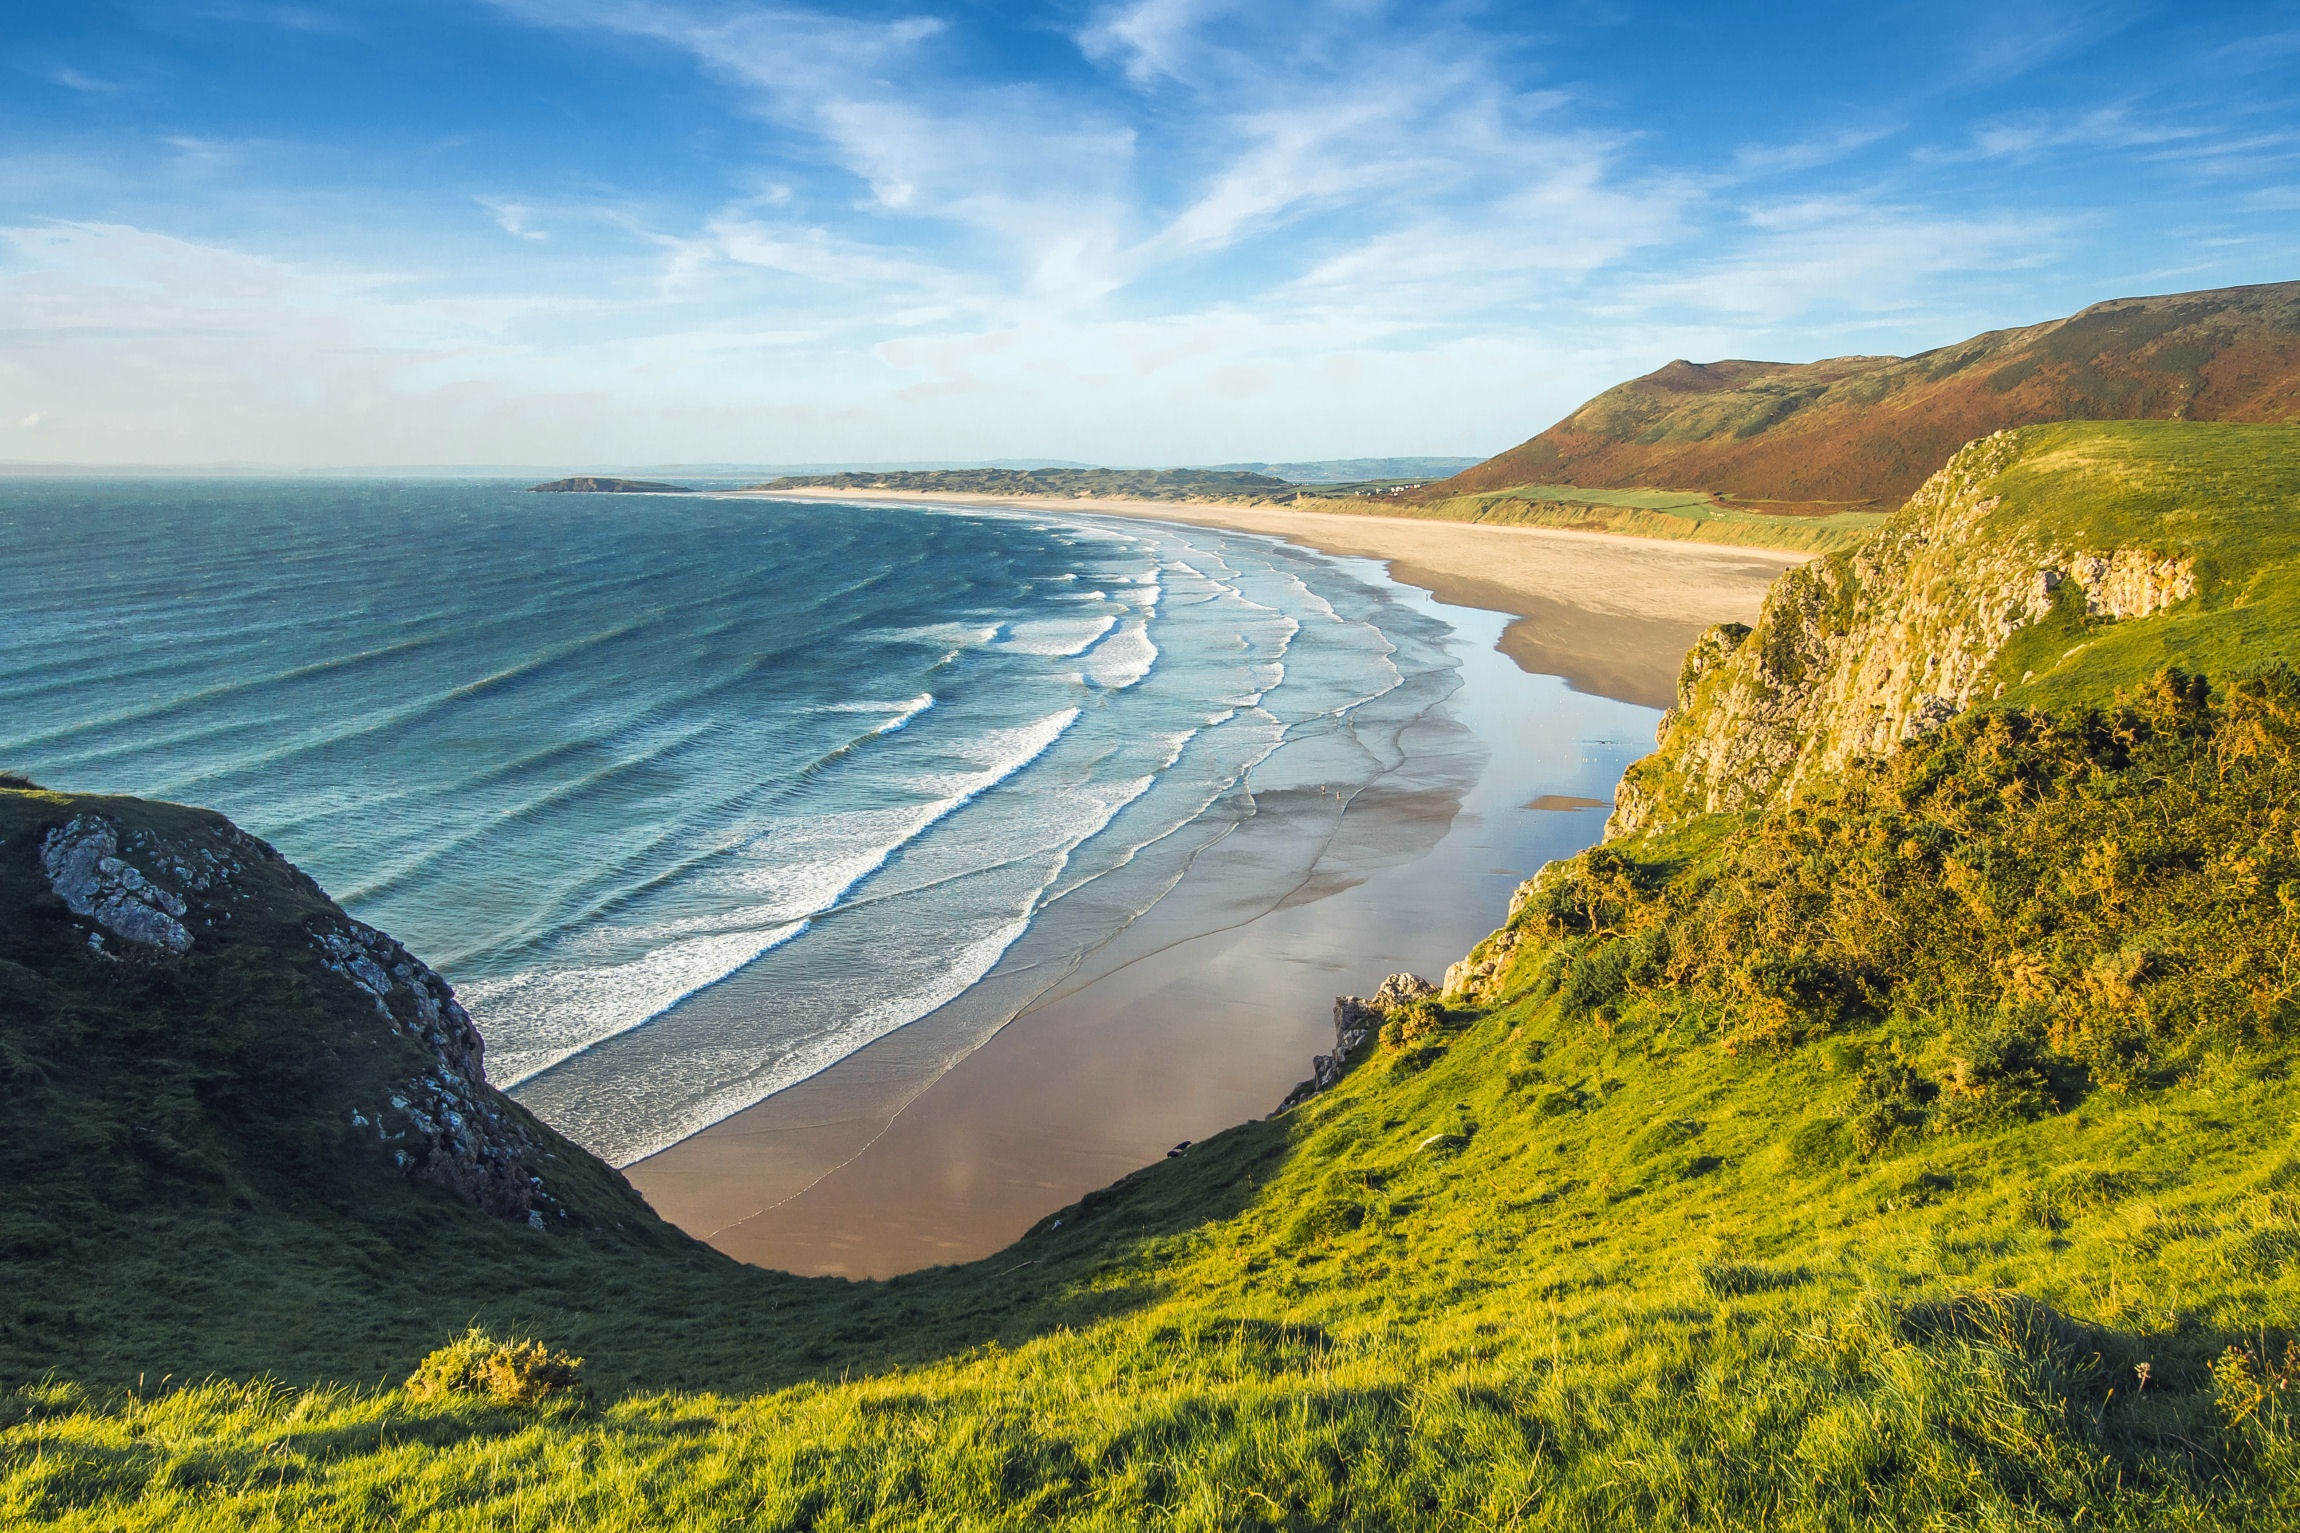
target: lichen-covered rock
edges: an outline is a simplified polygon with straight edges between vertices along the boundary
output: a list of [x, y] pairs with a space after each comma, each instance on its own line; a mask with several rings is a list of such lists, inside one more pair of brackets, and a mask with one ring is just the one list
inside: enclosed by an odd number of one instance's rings
[[2142, 548], [2075, 549], [1990, 522], [2000, 503], [1992, 483], [2019, 455], [2018, 433], [2001, 432], [1968, 445], [1919, 490], [1900, 514], [1860, 547], [1789, 571], [1775, 584], [1754, 630], [1727, 624], [1702, 636], [1682, 669], [1678, 701], [1662, 718], [1655, 753], [1632, 765], [1617, 790], [1609, 838], [1692, 814], [1750, 809], [1791, 797], [1802, 784], [1859, 758], [1884, 755], [1930, 732], [2001, 687], [1991, 668], [2014, 633], [2050, 615], [2072, 581], [2089, 618], [2129, 619], [2150, 615], [2196, 593], [2195, 565], [2186, 558]]
[[190, 952], [195, 938], [183, 923], [189, 909], [182, 895], [153, 881], [143, 871], [121, 857], [120, 826], [105, 816], [85, 813], [46, 833], [40, 844], [40, 864], [52, 888], [74, 915], [89, 920], [116, 937], [176, 955]]
[[1397, 973], [1386, 977], [1371, 999], [1371, 1003], [1376, 1010], [1386, 1011], [1421, 998], [1438, 994], [1438, 987], [1410, 973]]
[[445, 981], [388, 935], [347, 917], [313, 924], [309, 933], [325, 967], [367, 994], [393, 1032], [413, 1039], [430, 1054], [434, 1067], [405, 1081], [373, 1115], [359, 1114], [354, 1125], [392, 1146], [396, 1163], [411, 1177], [441, 1185], [489, 1214], [542, 1227], [545, 1214], [558, 1212], [537, 1171], [539, 1147], [485, 1079], [483, 1038]]

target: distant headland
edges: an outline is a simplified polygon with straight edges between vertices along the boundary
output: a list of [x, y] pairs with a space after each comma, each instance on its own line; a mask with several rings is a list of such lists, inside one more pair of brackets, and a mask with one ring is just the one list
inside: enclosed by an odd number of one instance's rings
[[692, 487], [662, 482], [593, 476], [574, 476], [529, 486], [530, 492], [567, 493], [694, 493]]

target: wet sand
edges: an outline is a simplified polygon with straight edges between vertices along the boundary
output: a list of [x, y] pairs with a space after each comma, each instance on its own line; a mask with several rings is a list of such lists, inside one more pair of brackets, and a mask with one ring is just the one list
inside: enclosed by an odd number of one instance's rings
[[[1437, 976], [1500, 919], [1510, 890], [1543, 862], [1595, 841], [1619, 770], [1649, 747], [1654, 713], [1692, 635], [1715, 620], [1753, 617], [1766, 582], [1792, 559], [1636, 540], [1329, 515], [1343, 530], [1289, 528], [1288, 535], [1335, 553], [1388, 559], [1393, 577], [1444, 597], [1461, 640], [1463, 689], [1410, 733], [1407, 766], [1350, 804], [1330, 842], [1303, 839], [1317, 806], [1262, 794], [1255, 814], [1210, 848], [1164, 900], [979, 1047], [958, 1023], [933, 1014], [626, 1172], [664, 1216], [742, 1260], [796, 1272], [867, 1277], [992, 1255], [1046, 1215], [1187, 1141], [1270, 1111], [1332, 1040], [1332, 997], [1369, 991], [1396, 969]], [[1285, 512], [1147, 504], [1135, 513], [1260, 531]], [[1303, 860], [1292, 894], [1270, 905], [1268, 866], [1286, 857]], [[1108, 503], [1054, 502], [1047, 509], [1100, 515]]]

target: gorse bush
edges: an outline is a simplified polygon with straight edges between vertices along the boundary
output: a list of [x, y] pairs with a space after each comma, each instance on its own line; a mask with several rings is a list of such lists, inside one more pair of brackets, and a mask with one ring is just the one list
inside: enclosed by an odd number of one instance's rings
[[1779, 1050], [1832, 1034], [1883, 1028], [1902, 1053], [1863, 1072], [1850, 1127], [1865, 1152], [1921, 1126], [1943, 1131], [2030, 1119], [2065, 1108], [2088, 1091], [2175, 1079], [2208, 1050], [2290, 1037], [2300, 1023], [2300, 680], [2282, 668], [2215, 693], [2201, 680], [2168, 670], [2111, 709], [2053, 715], [2011, 710], [1968, 716], [1884, 762], [1853, 770], [1792, 806], [1737, 825], [1675, 866], [1667, 842], [1599, 848], [1545, 883], [1518, 913], [1539, 980], [1555, 988], [1563, 1015], [1708, 1026], [1729, 1050]]
[[475, 1326], [463, 1336], [426, 1356], [403, 1387], [416, 1400], [469, 1399], [500, 1406], [525, 1408], [575, 1405], [583, 1400], [582, 1360], [553, 1350], [534, 1340], [498, 1340]]

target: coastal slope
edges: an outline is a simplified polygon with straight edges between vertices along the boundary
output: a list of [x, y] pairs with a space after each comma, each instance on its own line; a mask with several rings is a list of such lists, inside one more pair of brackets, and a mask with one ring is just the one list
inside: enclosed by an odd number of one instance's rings
[[[2049, 427], [1976, 445], [1888, 525], [1859, 588], [1825, 579], [1692, 667], [1679, 723], [1707, 718], [1749, 646], [1814, 644], [1808, 679], [1771, 670], [1793, 752], [1759, 794], [1716, 809], [1690, 786], [1604, 845], [1546, 868], [1441, 988], [1400, 980], [1336, 1008], [1337, 1044], [1289, 1109], [1190, 1146], [1055, 1214], [991, 1260], [884, 1283], [675, 1288], [667, 1263], [627, 1265], [617, 1295], [661, 1361], [628, 1344], [589, 1410], [542, 1411], [473, 1394], [209, 1384], [140, 1391], [53, 1340], [71, 1369], [0, 1395], [0, 1510], [19, 1521], [135, 1528], [268, 1519], [315, 1527], [464, 1522], [693, 1527], [2046, 1527], [2286, 1529], [2300, 1518], [2300, 1165], [2289, 1085], [2300, 1056], [2300, 681], [2280, 660], [2300, 636], [2277, 539], [2298, 524], [2285, 429], [2174, 425]], [[1826, 684], [1897, 632], [1916, 674], [2016, 678], [1933, 688], [1922, 726], [1831, 755], [1869, 705]], [[2045, 614], [1992, 638], [1995, 566], [2061, 574]], [[514, 1318], [547, 1340], [608, 1336], [563, 1288]], [[418, 1187], [447, 1213], [523, 1239], [532, 1233]], [[413, 1368], [423, 1326], [399, 1325], [379, 1347]], [[105, 970], [49, 969], [79, 999]], [[676, 1305], [708, 1340], [657, 1318]]]
[[2300, 427], [2138, 422], [2057, 424], [1996, 433], [1964, 448], [1861, 546], [1795, 568], [1774, 584], [1756, 624], [1713, 627], [1690, 651], [1655, 754], [1632, 766], [1617, 793], [1616, 834], [1692, 814], [1763, 807], [1860, 759], [1880, 757], [1975, 706], [2068, 705], [2103, 700], [2170, 665], [2213, 679], [2300, 659]]

